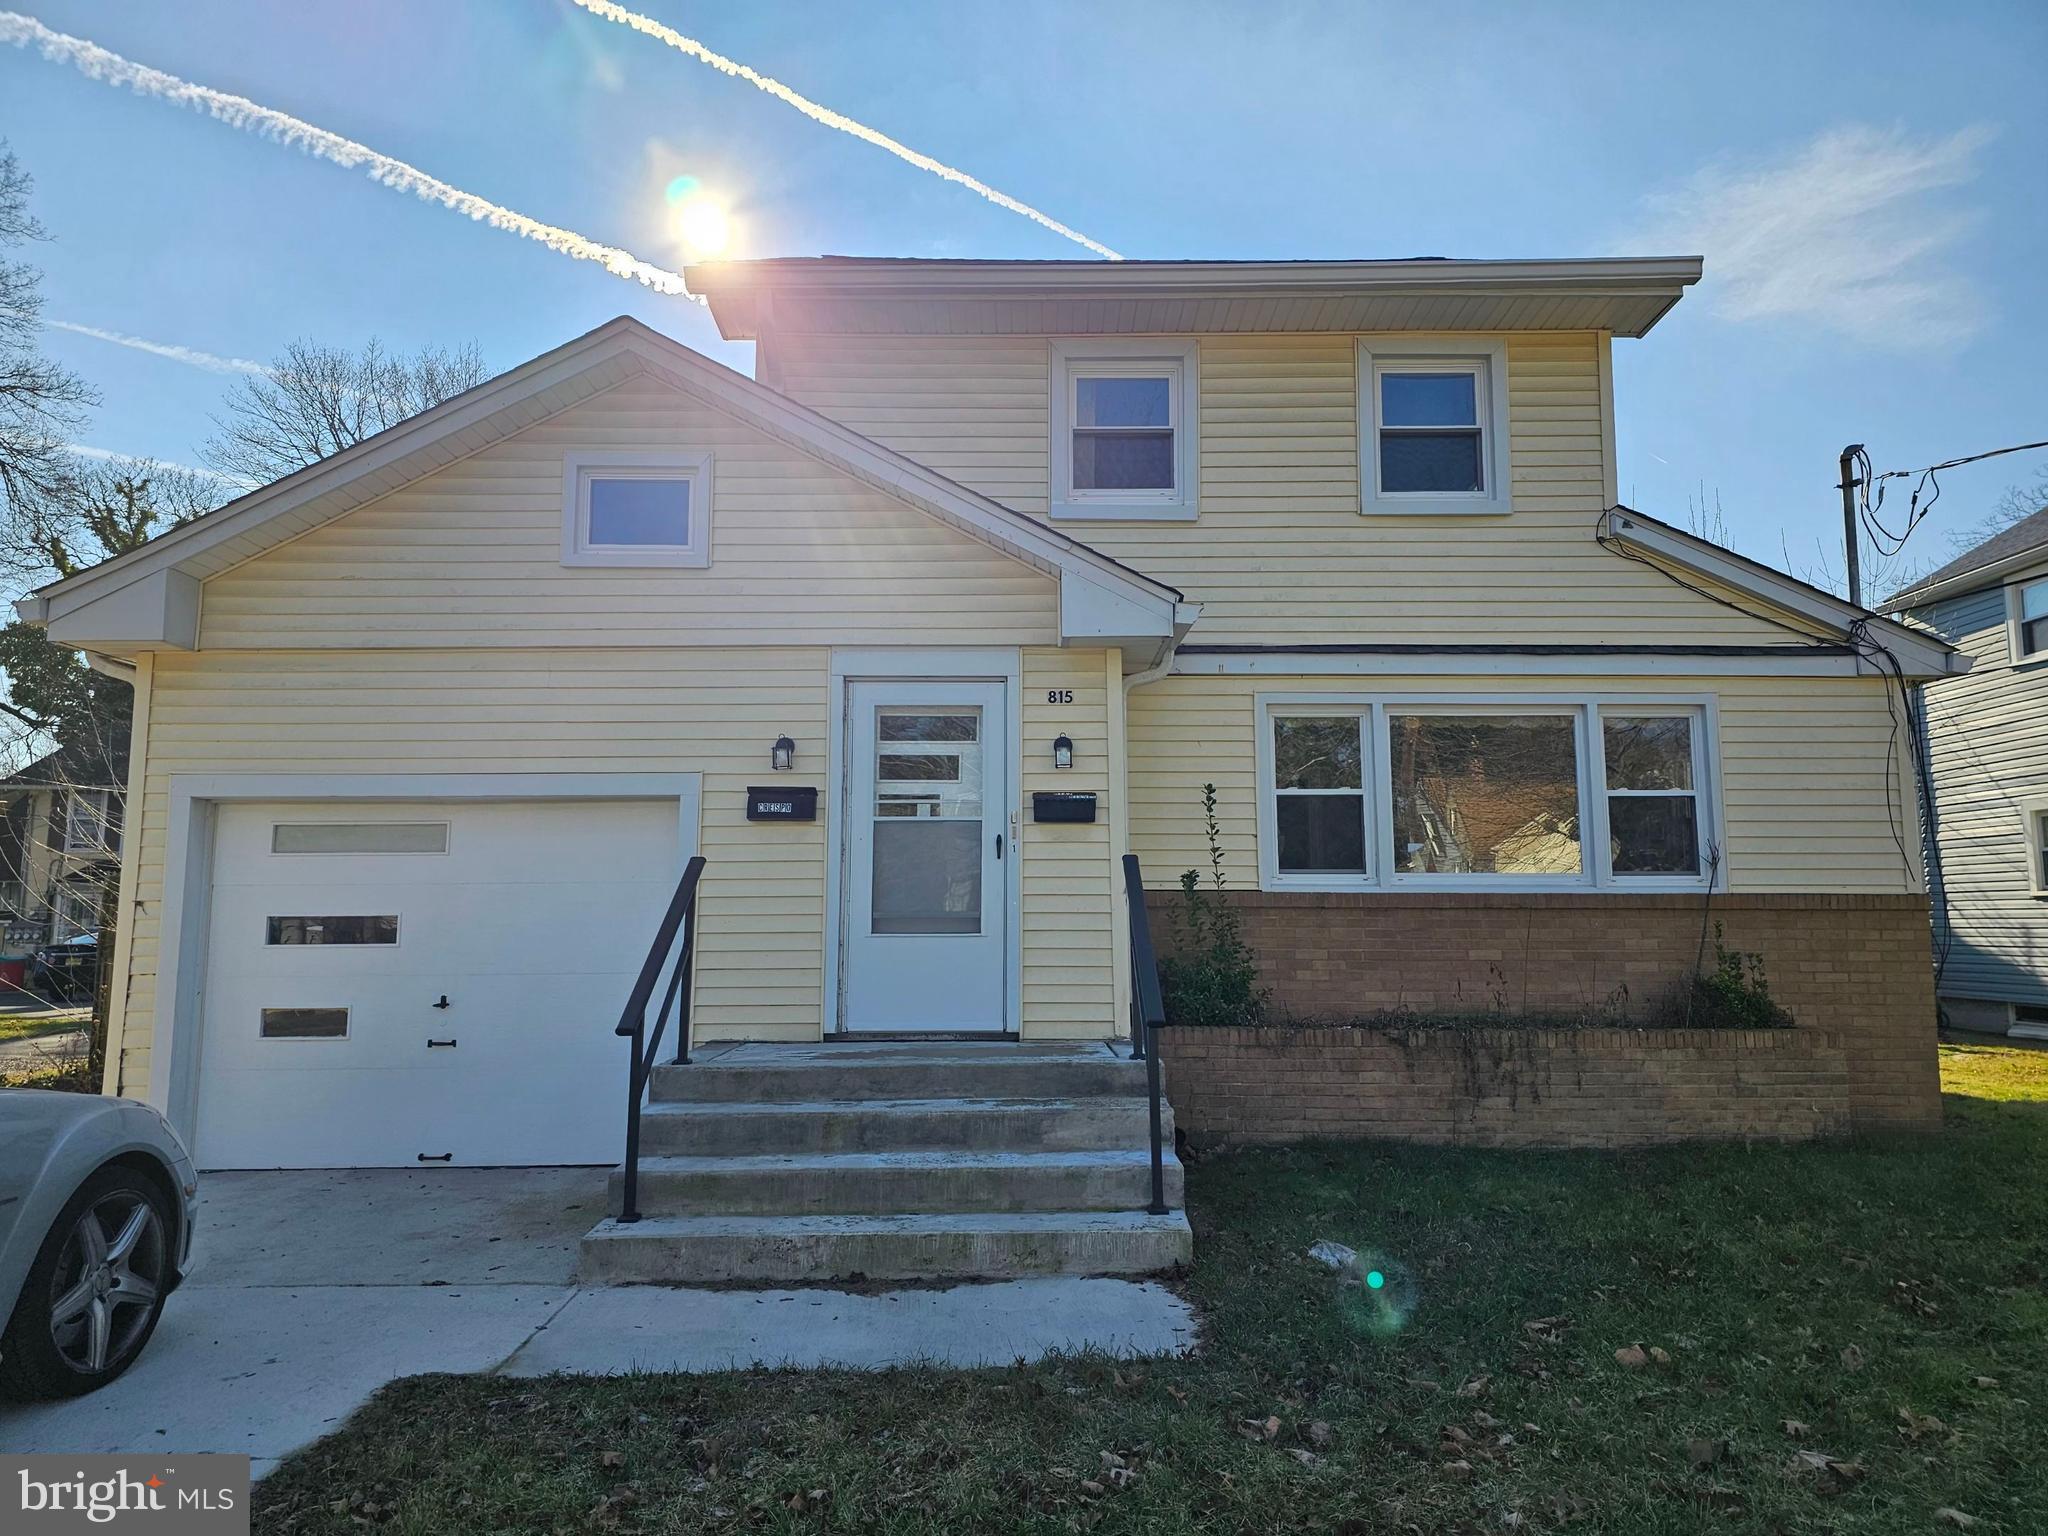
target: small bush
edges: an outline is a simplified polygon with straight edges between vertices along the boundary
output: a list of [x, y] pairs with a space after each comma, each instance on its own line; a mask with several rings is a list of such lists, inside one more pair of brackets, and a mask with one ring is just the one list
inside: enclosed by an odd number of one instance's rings
[[1259, 987], [1256, 957], [1244, 937], [1239, 913], [1221, 897], [1225, 884], [1214, 783], [1202, 786], [1210, 869], [1206, 888], [1199, 871], [1190, 868], [1181, 875], [1181, 897], [1173, 913], [1174, 952], [1159, 963], [1163, 998], [1169, 1022], [1179, 1026], [1233, 1026], [1257, 1023], [1265, 1011], [1269, 990]]
[[1682, 983], [1665, 1012], [1681, 1015], [1664, 1021], [1673, 1025], [1706, 1028], [1749, 1029], [1791, 1028], [1796, 1022], [1769, 994], [1762, 956], [1758, 953], [1732, 950], [1725, 945], [1722, 925], [1714, 924], [1715, 967]]

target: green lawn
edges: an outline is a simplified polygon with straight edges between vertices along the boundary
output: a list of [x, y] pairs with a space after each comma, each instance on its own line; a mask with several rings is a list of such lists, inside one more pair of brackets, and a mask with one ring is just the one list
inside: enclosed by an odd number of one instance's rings
[[[1185, 1286], [1206, 1319], [1199, 1359], [1118, 1365], [1096, 1359], [984, 1372], [756, 1373], [602, 1381], [419, 1377], [391, 1386], [337, 1434], [293, 1459], [258, 1490], [256, 1530], [342, 1532], [380, 1523], [395, 1531], [1195, 1531], [1397, 1533], [1995, 1532], [2036, 1536], [2048, 1521], [2048, 1053], [1960, 1046], [1944, 1051], [1949, 1127], [1944, 1137], [1883, 1146], [1688, 1150], [1621, 1156], [1329, 1145], [1208, 1159], [1188, 1176], [1198, 1261]], [[1345, 1286], [1302, 1255], [1321, 1236], [1363, 1249], [1390, 1282], [1380, 1291]]]
[[90, 1011], [79, 1010], [54, 1019], [47, 1017], [0, 1015], [0, 1043], [14, 1042], [78, 1030], [86, 1026], [90, 1020]]

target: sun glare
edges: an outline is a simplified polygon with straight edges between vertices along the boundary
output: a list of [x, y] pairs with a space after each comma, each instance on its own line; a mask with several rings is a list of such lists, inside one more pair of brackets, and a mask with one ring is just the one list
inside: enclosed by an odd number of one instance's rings
[[731, 237], [730, 223], [725, 209], [714, 200], [699, 194], [684, 201], [673, 210], [672, 221], [674, 230], [691, 256], [699, 258], [717, 256], [727, 248]]

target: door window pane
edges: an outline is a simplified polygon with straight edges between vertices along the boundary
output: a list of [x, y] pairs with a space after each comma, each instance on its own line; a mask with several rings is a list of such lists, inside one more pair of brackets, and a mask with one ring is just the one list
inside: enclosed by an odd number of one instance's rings
[[354, 853], [369, 854], [446, 853], [448, 844], [448, 823], [430, 823], [282, 823], [273, 825], [272, 852], [279, 854]]
[[592, 476], [587, 483], [587, 542], [593, 546], [683, 546], [689, 542], [691, 481], [686, 478]]
[[336, 916], [270, 916], [266, 918], [266, 944], [274, 946], [296, 945], [329, 946], [395, 945], [398, 941], [398, 917], [394, 915], [340, 915]]
[[882, 713], [878, 719], [878, 738], [885, 742], [918, 741], [973, 741], [977, 739], [979, 719], [978, 712], [954, 714], [926, 714]]
[[1278, 716], [1274, 721], [1275, 785], [1281, 789], [1361, 788], [1361, 723], [1357, 716], [1325, 717]]
[[[980, 710], [967, 708], [951, 711], [878, 713], [875, 764], [875, 816], [896, 819], [980, 818], [983, 813], [984, 745], [980, 739]], [[906, 749], [903, 743], [915, 743], [915, 750]]]
[[1418, 874], [1575, 875], [1583, 871], [1574, 722], [1566, 715], [1388, 714], [1393, 805], [1392, 856], [1396, 872]]
[[958, 781], [962, 765], [957, 755], [943, 754], [882, 754], [878, 760], [878, 777], [892, 781], [927, 780]]
[[877, 819], [874, 828], [871, 915], [873, 934], [978, 934], [981, 930], [982, 898], [982, 825], [979, 819]]
[[1280, 795], [1276, 807], [1279, 870], [1288, 873], [1335, 872], [1360, 875], [1364, 870], [1363, 796], [1355, 794]]
[[334, 1039], [347, 1037], [349, 1010], [344, 1007], [288, 1008], [263, 1008], [260, 1014], [260, 1036], [267, 1039]]

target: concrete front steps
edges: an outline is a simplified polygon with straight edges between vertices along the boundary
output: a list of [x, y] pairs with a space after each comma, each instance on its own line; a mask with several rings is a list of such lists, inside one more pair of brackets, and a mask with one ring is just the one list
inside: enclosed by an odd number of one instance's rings
[[[602, 1222], [582, 1242], [583, 1278], [600, 1283], [788, 1282], [838, 1279], [1003, 1278], [1027, 1275], [1152, 1273], [1188, 1263], [1193, 1241], [1182, 1206], [1182, 1169], [1172, 1150], [1170, 1107], [1164, 1105], [1166, 1216], [1149, 1216], [1150, 1168], [1145, 1068], [1119, 1044], [903, 1043], [707, 1047], [690, 1066], [657, 1068], [643, 1118], [638, 1223]], [[622, 1169], [612, 1177], [612, 1210], [620, 1210]]]

